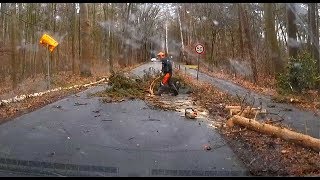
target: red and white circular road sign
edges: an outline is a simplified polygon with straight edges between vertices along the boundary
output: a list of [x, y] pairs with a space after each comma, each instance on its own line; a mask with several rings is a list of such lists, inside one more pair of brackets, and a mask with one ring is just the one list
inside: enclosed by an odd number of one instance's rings
[[204, 46], [202, 44], [198, 44], [195, 46], [195, 50], [198, 54], [202, 54], [204, 51]]

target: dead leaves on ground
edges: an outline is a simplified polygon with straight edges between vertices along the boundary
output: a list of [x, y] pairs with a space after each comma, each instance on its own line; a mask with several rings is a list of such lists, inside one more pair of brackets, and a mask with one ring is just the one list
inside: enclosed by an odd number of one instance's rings
[[260, 93], [267, 95], [276, 95], [277, 93], [275, 89], [275, 82], [273, 78], [269, 77], [258, 77], [259, 81], [258, 79], [259, 84], [257, 85], [242, 77], [243, 76], [238, 76], [236, 77], [226, 73], [222, 71], [223, 72], [211, 72], [204, 68], [200, 68], [202, 72], [211, 76], [219, 78], [228, 80], [234, 83], [249, 89], [254, 91]]
[[[312, 150], [303, 147], [274, 137], [236, 126], [232, 128], [224, 128], [224, 124], [228, 115], [228, 111], [224, 110], [225, 105], [228, 104], [239, 105], [239, 101], [224, 93], [222, 93], [210, 85], [193, 80], [191, 76], [184, 75], [193, 86], [197, 87], [193, 94], [193, 98], [200, 104], [203, 104], [209, 111], [213, 117], [224, 117], [224, 119], [219, 118], [222, 124], [218, 129], [223, 135], [225, 139], [232, 148], [239, 158], [243, 160], [252, 175], [261, 176], [291, 176], [318, 175], [320, 174], [320, 155]], [[286, 126], [277, 121], [276, 123], [282, 126]]]
[[24, 101], [14, 103], [0, 107], [0, 123], [6, 121], [23, 114], [44, 106], [55, 101], [73, 93], [81, 91], [79, 89], [77, 90], [73, 90], [69, 91], [65, 90], [59, 92], [55, 92], [41, 96], [33, 98], [27, 99]]
[[[262, 176], [303, 176], [307, 174], [320, 174], [320, 155], [316, 152], [291, 143], [286, 141], [279, 138], [274, 138], [270, 136], [261, 134], [250, 130], [242, 131], [236, 133], [228, 133], [225, 137], [229, 143], [240, 159], [242, 159], [253, 175]], [[226, 129], [222, 129], [223, 134], [228, 132]], [[233, 131], [239, 130], [240, 128], [235, 127]]]
[[[1, 106], [0, 109], [0, 123], [18, 116], [36, 109], [73, 93], [78, 92], [84, 89], [83, 87], [79, 87], [74, 89], [69, 90], [67, 89], [59, 91], [54, 91], [37, 97], [29, 98], [19, 102], [15, 102], [10, 104]], [[82, 83], [86, 83], [95, 81], [97, 77], [93, 77], [85, 78], [78, 76], [73, 75], [69, 72], [61, 72], [53, 76], [53, 80], [60, 80], [60, 84], [52, 84], [53, 88], [58, 85], [62, 85], [64, 86], [72, 84], [72, 85]], [[33, 78], [35, 79], [30, 78], [26, 79], [26, 80], [19, 84], [18, 88], [10, 93], [10, 94], [14, 93], [18, 94], [29, 93], [34, 93], [36, 89], [34, 88], [37, 87], [39, 81], [44, 81], [43, 76], [39, 75]], [[47, 88], [46, 87], [41, 88]]]
[[319, 92], [315, 93], [305, 92], [300, 95], [289, 95], [291, 96], [285, 95], [279, 95], [272, 97], [272, 101], [279, 103], [283, 103], [292, 104], [302, 109], [307, 110], [315, 111], [317, 113], [320, 109], [320, 101], [318, 93]]
[[259, 80], [260, 84], [256, 85], [252, 83], [240, 76], [236, 78], [233, 76], [220, 72], [210, 72], [206, 69], [204, 68], [200, 68], [203, 73], [210, 75], [210, 76], [228, 80], [234, 83], [251, 90], [258, 93], [271, 96], [274, 101], [280, 103], [285, 103], [292, 104], [300, 108], [308, 110], [314, 111], [316, 116], [320, 115], [319, 114], [320, 104], [320, 95], [318, 91], [312, 90], [307, 91], [300, 94], [292, 95], [294, 94], [283, 96], [277, 93], [275, 86], [275, 82], [273, 78], [269, 77], [259, 77]]

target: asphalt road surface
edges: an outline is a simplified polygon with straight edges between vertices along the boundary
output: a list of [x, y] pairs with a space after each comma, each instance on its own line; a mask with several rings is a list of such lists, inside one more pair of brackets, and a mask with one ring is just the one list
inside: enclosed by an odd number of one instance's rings
[[[0, 125], [0, 176], [137, 176], [244, 176], [249, 175], [246, 169], [229, 147], [216, 131], [208, 126], [205, 119], [193, 120], [188, 120], [181, 116], [177, 112], [156, 110], [139, 100], [129, 101], [118, 103], [102, 103], [98, 97], [93, 97], [89, 94], [106, 89], [104, 84], [67, 97], [28, 114], [23, 115], [8, 122]], [[160, 62], [151, 62], [133, 70], [134, 74], [141, 75], [144, 69], [152, 67], [158, 70], [161, 66]], [[209, 144], [212, 149], [208, 151], [204, 149], [204, 144]]]

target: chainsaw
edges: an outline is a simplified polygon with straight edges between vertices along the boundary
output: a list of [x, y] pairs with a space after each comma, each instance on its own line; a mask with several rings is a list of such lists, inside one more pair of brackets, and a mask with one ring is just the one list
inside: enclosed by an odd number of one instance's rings
[[196, 110], [190, 107], [189, 107], [185, 109], [185, 117], [191, 119], [195, 119], [197, 115], [198, 115]]

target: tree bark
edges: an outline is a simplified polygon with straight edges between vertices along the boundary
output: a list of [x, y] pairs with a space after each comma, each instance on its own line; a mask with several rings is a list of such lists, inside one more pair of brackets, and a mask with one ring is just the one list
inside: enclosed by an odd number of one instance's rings
[[273, 3], [264, 3], [265, 18], [266, 30], [265, 32], [266, 36], [266, 42], [268, 50], [269, 53], [267, 53], [269, 56], [273, 64], [272, 69], [274, 69], [273, 75], [275, 75], [281, 73], [283, 70], [283, 64], [281, 59], [280, 50], [277, 41], [276, 33], [275, 28], [275, 18], [273, 14]]
[[[113, 44], [114, 42], [113, 36], [113, 32], [110, 31], [110, 28], [109, 31], [109, 47], [108, 45], [109, 49], [108, 48], [109, 52], [109, 61], [110, 71], [112, 74], [114, 70], [113, 65], [114, 67], [113, 55], [113, 51], [114, 53], [113, 48], [114, 50], [113, 46], [114, 48]], [[115, 21], [114, 20], [114, 16], [113, 12], [114, 10], [114, 6], [112, 3], [111, 6], [111, 22]]]
[[318, 51], [319, 45], [319, 29], [317, 29], [316, 20], [316, 18], [318, 18], [317, 14], [318, 10], [317, 6], [315, 5], [318, 3], [310, 3], [310, 17], [311, 33], [312, 51], [312, 57], [316, 60], [316, 64], [317, 70], [320, 74], [319, 63], [319, 49]]
[[234, 35], [232, 29], [230, 29], [230, 31], [229, 31], [231, 36], [232, 50], [232, 57], [234, 60], [235, 55], [234, 46], [235, 48]]
[[241, 116], [235, 115], [234, 116], [230, 118], [227, 122], [227, 126], [230, 127], [234, 126], [234, 124], [236, 124], [256, 131], [274, 136], [299, 144], [303, 146], [308, 147], [318, 152], [320, 151], [320, 140], [307, 135], [306, 135], [289, 130], [288, 129], [274, 126], [265, 123], [261, 123], [252, 119], [249, 119]]
[[252, 73], [253, 81], [254, 84], [258, 83], [257, 82], [257, 72], [256, 61], [254, 57], [253, 50], [251, 42], [250, 32], [249, 28], [248, 19], [247, 10], [242, 8], [241, 4], [240, 7], [240, 11], [242, 12], [243, 16], [242, 15], [244, 22], [243, 20], [243, 25], [246, 39], [249, 53], [250, 60]]
[[75, 57], [76, 57], [75, 47], [76, 35], [76, 6], [74, 2], [71, 7], [72, 7], [72, 12], [71, 10], [72, 16], [72, 23], [71, 27], [72, 31], [72, 46], [71, 44], [72, 52], [72, 70], [73, 74], [77, 74], [76, 69]]
[[1, 27], [2, 31], [2, 40], [5, 45], [6, 41], [6, 33], [7, 35], [6, 26], [7, 26], [6, 23], [6, 15], [5, 15], [2, 13], [7, 11], [7, 3], [1, 3], [1, 13], [2, 11], [1, 16], [1, 23], [2, 29]]
[[12, 3], [11, 6], [12, 11], [11, 12], [12, 17], [10, 29], [11, 31], [11, 51], [12, 49], [11, 58], [11, 72], [12, 86], [14, 90], [17, 86], [17, 80], [16, 76], [17, 70], [16, 64], [17, 56], [16, 58], [17, 53], [16, 49], [17, 44], [16, 37], [16, 4], [14, 3]]
[[238, 28], [239, 32], [238, 30], [239, 36], [240, 51], [240, 55], [242, 61], [244, 57], [244, 45], [243, 40], [242, 25], [242, 21], [241, 4], [238, 4], [238, 21], [239, 23]]
[[307, 23], [308, 21], [307, 25], [308, 23], [307, 34], [308, 34], [307, 39], [307, 47], [309, 53], [310, 51], [311, 56], [313, 52], [312, 51], [312, 43], [311, 38], [313, 38], [312, 32], [311, 17], [311, 4], [313, 3], [307, 3], [308, 7], [308, 19]]
[[81, 52], [81, 58], [80, 71], [80, 75], [84, 77], [91, 76], [92, 76], [91, 71], [91, 64], [90, 57], [91, 59], [90, 51], [91, 53], [89, 46], [90, 48], [90, 22], [88, 17], [88, 13], [87, 4], [85, 3], [80, 3], [80, 16], [81, 36], [81, 41], [82, 39], [81, 47], [82, 45]]
[[129, 20], [131, 9], [132, 3], [128, 3], [128, 5], [126, 13], [126, 24], [122, 25], [124, 26], [122, 31], [122, 35], [123, 39], [121, 42], [120, 50], [123, 52], [120, 57], [120, 61], [119, 62], [120, 66], [126, 66], [128, 64], [129, 60], [128, 53], [129, 53], [129, 49], [127, 44], [126, 43], [127, 40], [129, 40], [127, 30], [127, 26], [129, 26]]
[[[52, 16], [53, 15], [52, 19], [53, 23], [53, 33], [55, 36], [56, 30], [56, 19], [57, 5], [56, 3], [52, 3], [52, 7], [53, 9], [52, 14], [53, 12]], [[49, 72], [55, 73], [57, 70], [57, 58], [54, 53], [49, 54], [51, 55], [51, 62], [54, 62], [49, 64], [51, 64], [51, 71]], [[58, 47], [57, 48], [58, 50]]]
[[180, 9], [178, 4], [177, 11], [178, 16], [179, 28], [180, 34], [181, 44], [181, 48], [182, 62], [185, 62], [186, 61], [184, 53], [184, 48], [183, 35], [182, 24], [180, 16]]
[[98, 41], [97, 37], [96, 26], [96, 3], [92, 3], [92, 7], [93, 5], [92, 10], [92, 34], [94, 41], [92, 51], [93, 57], [92, 61], [92, 65], [96, 64], [95, 63], [95, 61], [97, 57], [96, 58], [97, 54], [97, 47], [98, 43], [94, 43]]
[[287, 16], [288, 24], [287, 22], [288, 34], [288, 45], [289, 57], [296, 58], [297, 58], [298, 51], [297, 40], [297, 29], [295, 21], [296, 21], [295, 10], [294, 3], [289, 3], [287, 6]]

